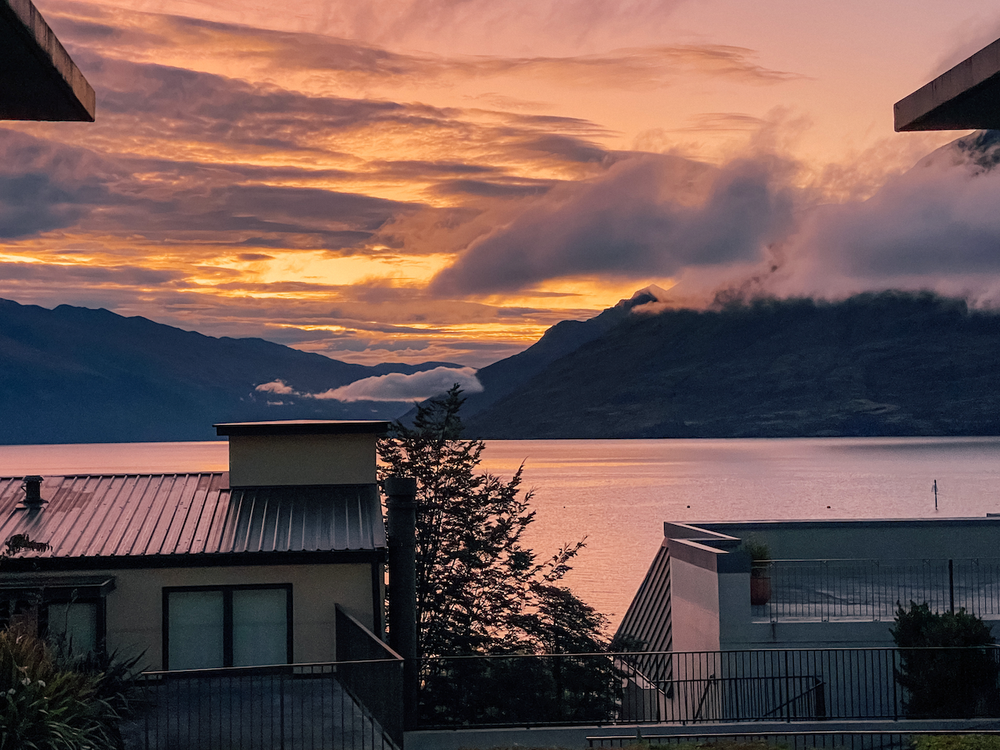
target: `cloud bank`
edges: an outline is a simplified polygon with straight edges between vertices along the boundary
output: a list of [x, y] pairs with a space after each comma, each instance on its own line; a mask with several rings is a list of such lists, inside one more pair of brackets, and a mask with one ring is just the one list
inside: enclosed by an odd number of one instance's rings
[[778, 165], [764, 160], [738, 160], [718, 169], [677, 157], [645, 155], [620, 160], [599, 178], [588, 183], [559, 186], [540, 198], [505, 226], [475, 242], [454, 264], [440, 272], [431, 283], [431, 290], [443, 294], [485, 294], [516, 291], [560, 277], [585, 274], [610, 274], [628, 277], [671, 276], [686, 268], [761, 261], [762, 249], [788, 235], [794, 224], [795, 195], [776, 175]]
[[467, 393], [481, 393], [483, 389], [473, 368], [460, 368], [439, 367], [411, 374], [395, 373], [362, 379], [338, 388], [316, 393], [309, 393], [297, 391], [282, 380], [277, 380], [257, 386], [255, 392], [279, 396], [292, 396], [302, 398], [348, 402], [362, 401], [395, 402], [421, 401], [440, 394], [457, 384]]

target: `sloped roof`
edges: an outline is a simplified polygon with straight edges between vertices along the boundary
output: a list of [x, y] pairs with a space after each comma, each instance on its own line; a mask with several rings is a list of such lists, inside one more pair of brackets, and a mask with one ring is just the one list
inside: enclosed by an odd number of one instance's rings
[[18, 558], [134, 558], [166, 556], [374, 550], [387, 546], [377, 486], [373, 485], [346, 485], [293, 487], [229, 488], [228, 472], [180, 474], [81, 475], [45, 477], [40, 489], [44, 504], [39, 510], [23, 506], [22, 477], [0, 478], [0, 542], [25, 533], [32, 541], [51, 545], [47, 551], [24, 551]]

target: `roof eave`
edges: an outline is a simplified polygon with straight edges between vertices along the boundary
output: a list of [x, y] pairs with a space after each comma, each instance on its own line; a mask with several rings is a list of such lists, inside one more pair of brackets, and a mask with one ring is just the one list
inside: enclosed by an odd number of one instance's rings
[[1000, 38], [989, 45], [894, 104], [894, 127], [897, 132], [943, 130], [1000, 129]]
[[96, 110], [96, 97], [93, 89], [30, 0], [0, 0], [0, 92], [0, 120], [71, 121], [94, 122]]

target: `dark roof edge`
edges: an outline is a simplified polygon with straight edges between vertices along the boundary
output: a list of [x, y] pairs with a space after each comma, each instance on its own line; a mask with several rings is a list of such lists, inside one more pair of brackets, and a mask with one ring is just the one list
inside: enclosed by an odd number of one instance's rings
[[944, 127], [933, 122], [936, 110], [948, 106], [974, 89], [1000, 74], [1000, 38], [959, 63], [923, 86], [894, 104], [894, 129], [898, 132], [943, 129], [976, 129], [980, 126], [972, 124], [956, 127]]
[[0, 0], [0, 18], [5, 16], [12, 25], [19, 24], [20, 29], [30, 42], [30, 48], [41, 58], [40, 62], [49, 69], [58, 86], [66, 91], [69, 103], [79, 121], [94, 122], [96, 112], [96, 96], [95, 91], [79, 69], [40, 13], [30, 0]]
[[1000, 517], [992, 516], [972, 517], [889, 519], [830, 519], [770, 520], [691, 522], [691, 526], [724, 534], [772, 528], [832, 528], [855, 529], [861, 527], [882, 529], [925, 526], [944, 527], [957, 527], [986, 524], [1000, 524]]
[[5, 570], [11, 572], [43, 572], [66, 571], [141, 569], [253, 566], [271, 566], [348, 563], [359, 563], [364, 564], [384, 561], [386, 547], [371, 549], [345, 550], [199, 554], [99, 557], [44, 557], [12, 558], [4, 561]]
[[287, 420], [283, 421], [251, 422], [219, 423], [214, 425], [219, 436], [306, 435], [368, 434], [383, 435], [387, 433], [390, 425], [389, 421], [377, 420]]

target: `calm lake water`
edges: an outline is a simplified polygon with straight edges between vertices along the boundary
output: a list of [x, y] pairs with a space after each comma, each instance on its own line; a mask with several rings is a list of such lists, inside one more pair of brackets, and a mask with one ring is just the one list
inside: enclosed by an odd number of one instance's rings
[[[883, 438], [871, 439], [488, 441], [483, 468], [507, 477], [524, 461], [524, 486], [533, 490], [537, 518], [526, 539], [541, 557], [586, 536], [587, 543], [567, 581], [579, 595], [610, 617], [614, 627], [620, 621], [661, 540], [663, 521], [952, 517], [1000, 512], [1000, 438]], [[142, 472], [180, 472], [227, 469], [226, 442], [173, 443], [0, 446], [0, 475]], [[935, 512], [932, 482], [937, 479], [939, 508]]]

